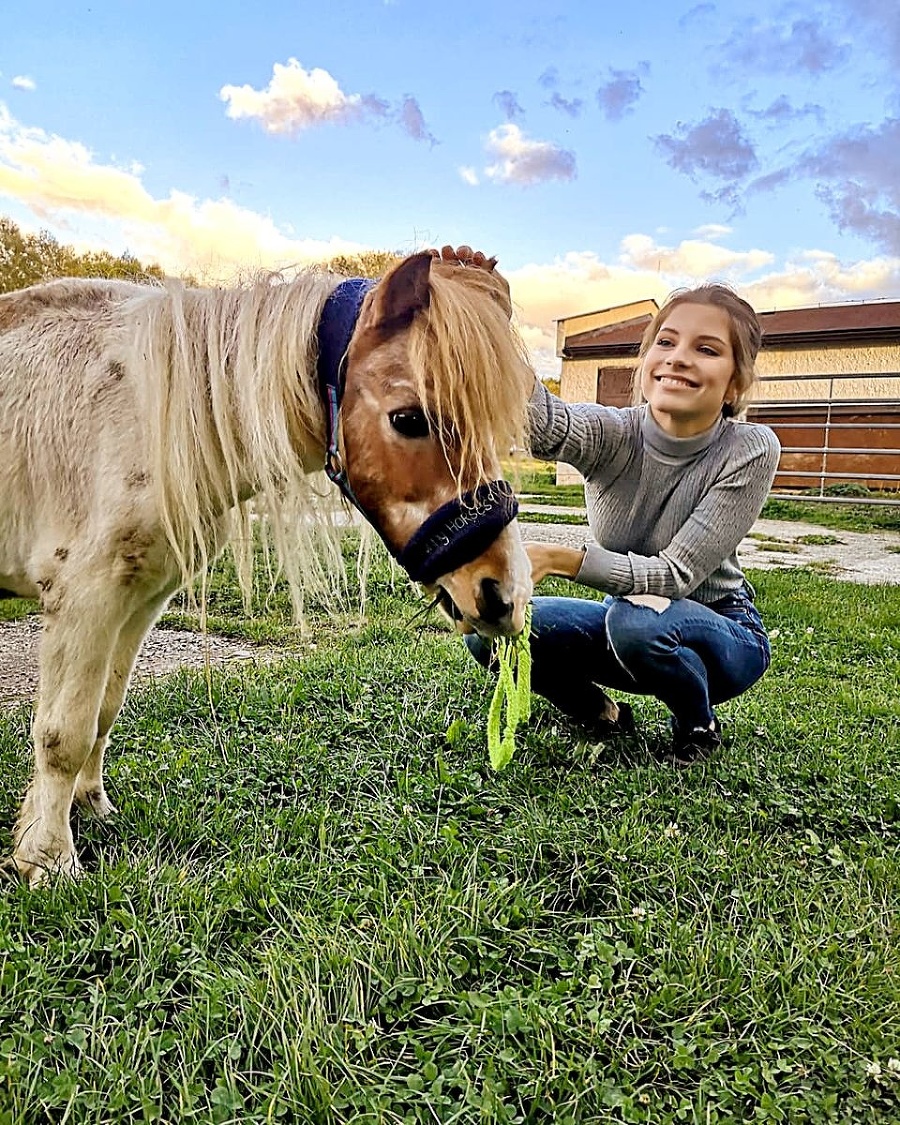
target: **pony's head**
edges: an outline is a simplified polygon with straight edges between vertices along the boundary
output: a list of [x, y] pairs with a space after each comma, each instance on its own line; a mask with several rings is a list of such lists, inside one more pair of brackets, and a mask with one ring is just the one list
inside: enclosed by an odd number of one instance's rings
[[[533, 381], [530, 365], [510, 321], [511, 306], [507, 284], [489, 262], [473, 266], [437, 259], [426, 251], [404, 259], [377, 284], [364, 301], [347, 356], [346, 381], [341, 411], [342, 439], [347, 476], [358, 501], [389, 546], [398, 555], [429, 516], [444, 505], [501, 476], [501, 458], [524, 444], [527, 401]], [[438, 576], [429, 587], [462, 628], [470, 627], [487, 636], [513, 635], [523, 629], [525, 609], [532, 593], [531, 570], [515, 519], [474, 560]]]

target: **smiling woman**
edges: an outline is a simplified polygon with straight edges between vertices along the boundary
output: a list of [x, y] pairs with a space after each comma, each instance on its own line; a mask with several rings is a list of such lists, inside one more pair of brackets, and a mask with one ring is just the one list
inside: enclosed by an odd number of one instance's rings
[[[673, 740], [666, 759], [683, 766], [716, 750], [722, 738], [713, 704], [738, 696], [759, 679], [770, 662], [767, 637], [736, 555], [737, 547], [758, 516], [773, 479], [779, 456], [778, 440], [768, 428], [736, 420], [755, 381], [754, 363], [762, 335], [753, 308], [724, 286], [710, 285], [672, 295], [647, 329], [640, 352], [638, 381], [644, 402], [624, 409], [562, 402], [537, 382], [531, 400], [532, 451], [537, 457], [568, 462], [584, 475], [586, 504], [594, 541], [581, 550], [545, 544], [530, 545], [534, 584], [552, 574], [607, 592], [604, 602], [571, 598], [535, 598], [532, 621], [533, 686], [596, 737], [628, 733], [632, 725], [630, 707], [609, 700], [602, 687], [658, 697], [672, 712]], [[477, 659], [487, 664], [490, 650], [478, 637], [466, 640]]]

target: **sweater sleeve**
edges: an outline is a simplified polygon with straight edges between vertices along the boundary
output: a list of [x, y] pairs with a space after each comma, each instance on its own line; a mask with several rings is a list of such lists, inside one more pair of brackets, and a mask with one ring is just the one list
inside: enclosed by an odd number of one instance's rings
[[536, 380], [529, 406], [531, 452], [537, 459], [562, 461], [576, 468], [584, 477], [588, 477], [610, 462], [626, 440], [626, 425], [621, 411], [597, 404], [583, 403], [567, 403], [551, 393], [540, 380]]
[[735, 554], [738, 546], [758, 517], [769, 491], [777, 469], [780, 447], [776, 435], [765, 426], [747, 426], [739, 449], [703, 496], [668, 545], [655, 556], [614, 552], [598, 544], [589, 544], [575, 582], [618, 595], [648, 593], [676, 599], [687, 596], [727, 559]]

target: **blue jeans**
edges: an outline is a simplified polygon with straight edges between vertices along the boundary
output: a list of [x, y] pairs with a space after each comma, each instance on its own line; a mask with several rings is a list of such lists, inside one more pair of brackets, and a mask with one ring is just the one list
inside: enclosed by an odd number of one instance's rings
[[[711, 705], [739, 696], [761, 677], [770, 663], [769, 639], [747, 587], [708, 606], [689, 599], [673, 600], [661, 611], [608, 595], [602, 602], [566, 597], [536, 597], [533, 602], [531, 641], [532, 661], [532, 688], [577, 721], [590, 725], [600, 715], [606, 698], [603, 688], [657, 697], [670, 709], [680, 730], [709, 727], [715, 717]], [[473, 656], [486, 667], [490, 666], [491, 644], [474, 634], [464, 638]]]

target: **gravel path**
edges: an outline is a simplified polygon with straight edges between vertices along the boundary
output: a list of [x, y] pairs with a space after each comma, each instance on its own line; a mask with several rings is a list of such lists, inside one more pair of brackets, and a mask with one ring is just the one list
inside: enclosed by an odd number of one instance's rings
[[[136, 682], [166, 675], [182, 667], [202, 668], [209, 664], [252, 660], [258, 657], [261, 651], [216, 635], [205, 636], [188, 631], [157, 627], [145, 639], [135, 670]], [[36, 688], [40, 623], [36, 616], [16, 621], [0, 623], [0, 708], [32, 699]]]
[[[751, 568], [768, 569], [809, 566], [836, 578], [870, 584], [879, 583], [900, 584], [900, 533], [862, 533], [834, 531], [810, 524], [760, 519], [738, 549], [742, 562]], [[136, 668], [136, 681], [162, 676], [184, 666], [195, 668], [260, 658], [261, 650], [214, 635], [204, 637], [193, 632], [157, 627], [145, 640]], [[32, 699], [37, 683], [37, 656], [40, 628], [37, 617], [0, 624], [0, 707], [13, 705]], [[587, 536], [587, 528], [579, 525], [521, 523], [524, 539], [580, 546]], [[552, 515], [553, 508], [532, 509]]]

